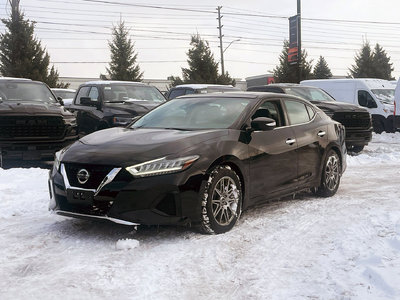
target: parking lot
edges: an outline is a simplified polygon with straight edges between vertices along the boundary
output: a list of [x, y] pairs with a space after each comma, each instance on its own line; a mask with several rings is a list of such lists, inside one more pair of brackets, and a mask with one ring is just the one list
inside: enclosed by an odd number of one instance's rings
[[121, 225], [85, 221], [56, 216], [48, 211], [47, 170], [37, 168], [0, 170], [0, 260], [0, 287], [2, 299], [30, 298], [53, 299], [57, 297], [80, 299], [113, 297], [120, 299], [162, 299], [174, 297], [204, 299], [216, 298], [235, 299], [263, 298], [276, 299], [300, 298], [327, 299], [337, 298], [366, 299], [376, 298], [395, 299], [400, 298], [400, 217], [398, 183], [400, 172], [400, 133], [373, 135], [373, 140], [360, 155], [348, 158], [348, 167], [344, 175], [338, 192], [334, 197], [322, 199], [306, 194], [299, 195], [294, 199], [273, 202], [245, 211], [233, 230], [225, 234], [213, 236], [202, 235], [189, 228], [173, 227], [138, 227], [137, 232], [132, 228]]

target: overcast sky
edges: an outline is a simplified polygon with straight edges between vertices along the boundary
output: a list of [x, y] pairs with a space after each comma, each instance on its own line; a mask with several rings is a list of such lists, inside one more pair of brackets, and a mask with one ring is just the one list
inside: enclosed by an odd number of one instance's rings
[[[216, 6], [222, 6], [224, 43], [224, 48], [234, 41], [225, 52], [225, 68], [234, 78], [242, 78], [269, 73], [278, 63], [278, 58], [282, 48], [283, 40], [288, 38], [288, 17], [296, 14], [297, 0], [263, 1], [242, 0], [216, 1], [170, 0], [130, 1], [126, 0], [106, 1], [110, 3], [97, 3], [91, 0], [20, 0], [20, 6], [30, 20], [36, 21], [36, 34], [48, 51], [55, 66], [62, 77], [89, 77], [98, 78], [101, 73], [106, 73], [106, 67], [110, 57], [107, 41], [111, 39], [111, 27], [121, 19], [131, 28], [131, 36], [138, 54], [138, 61], [146, 79], [166, 79], [168, 75], [181, 76], [181, 67], [186, 67], [187, 51], [190, 47], [190, 34], [198, 33], [205, 39], [209, 41], [216, 60], [220, 60], [217, 23]], [[400, 74], [400, 21], [398, 15], [400, 2], [395, 0], [372, 1], [358, 0], [338, 0], [332, 1], [302, 0], [302, 47], [307, 50], [309, 59], [317, 60], [320, 55], [325, 57], [334, 75], [347, 75], [348, 69], [354, 62], [354, 56], [361, 47], [363, 40], [368, 40], [372, 47], [377, 43], [384, 47], [393, 62], [394, 70], [393, 74], [397, 79]], [[0, 18], [9, 16], [10, 8], [7, 0], [0, 0]], [[154, 8], [133, 6], [137, 4], [155, 6]], [[0, 32], [4, 32], [5, 28], [1, 23]]]

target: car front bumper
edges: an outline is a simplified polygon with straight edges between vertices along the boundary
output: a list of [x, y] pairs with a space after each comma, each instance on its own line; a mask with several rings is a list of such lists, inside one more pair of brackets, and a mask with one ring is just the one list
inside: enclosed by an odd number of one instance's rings
[[[70, 185], [63, 163], [59, 171], [51, 170], [49, 180], [50, 202], [49, 209], [60, 215], [78, 218], [104, 220], [127, 225], [136, 225], [140, 224], [151, 225], [186, 224], [200, 221], [200, 207], [199, 192], [204, 176], [198, 171], [189, 169], [179, 173], [139, 178], [135, 178], [123, 169], [119, 169], [117, 174], [107, 174], [100, 185], [95, 188], [89, 189]], [[110, 180], [111, 175], [115, 176]]]
[[373, 128], [372, 127], [368, 129], [358, 129], [360, 130], [346, 128], [346, 136], [345, 140], [347, 145], [350, 146], [364, 146], [368, 144], [371, 141], [372, 137]]

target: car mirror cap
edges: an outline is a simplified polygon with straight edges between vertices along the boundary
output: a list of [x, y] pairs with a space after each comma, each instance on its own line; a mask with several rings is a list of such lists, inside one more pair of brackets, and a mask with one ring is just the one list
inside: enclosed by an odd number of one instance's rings
[[257, 117], [251, 121], [251, 128], [252, 128], [257, 131], [266, 131], [274, 129], [276, 126], [276, 121], [273, 119], [265, 117]]

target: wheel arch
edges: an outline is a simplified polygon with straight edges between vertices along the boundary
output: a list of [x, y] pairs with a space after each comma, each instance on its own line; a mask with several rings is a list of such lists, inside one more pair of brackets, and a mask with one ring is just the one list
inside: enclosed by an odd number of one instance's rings
[[240, 180], [242, 190], [243, 200], [242, 207], [245, 207], [245, 203], [247, 202], [248, 193], [247, 191], [248, 183], [245, 176], [245, 170], [242, 162], [236, 156], [232, 155], [226, 155], [218, 158], [210, 165], [206, 172], [207, 176], [211, 172], [213, 168], [219, 165], [226, 165], [232, 168], [232, 169], [238, 176]]
[[340, 146], [336, 144], [331, 144], [325, 149], [321, 162], [321, 164], [319, 172], [319, 177], [317, 178], [322, 178], [322, 174], [326, 158], [330, 150], [332, 150], [336, 152], [339, 158], [340, 162], [341, 172], [341, 176], [343, 172], [343, 154], [341, 150], [340, 151]]

